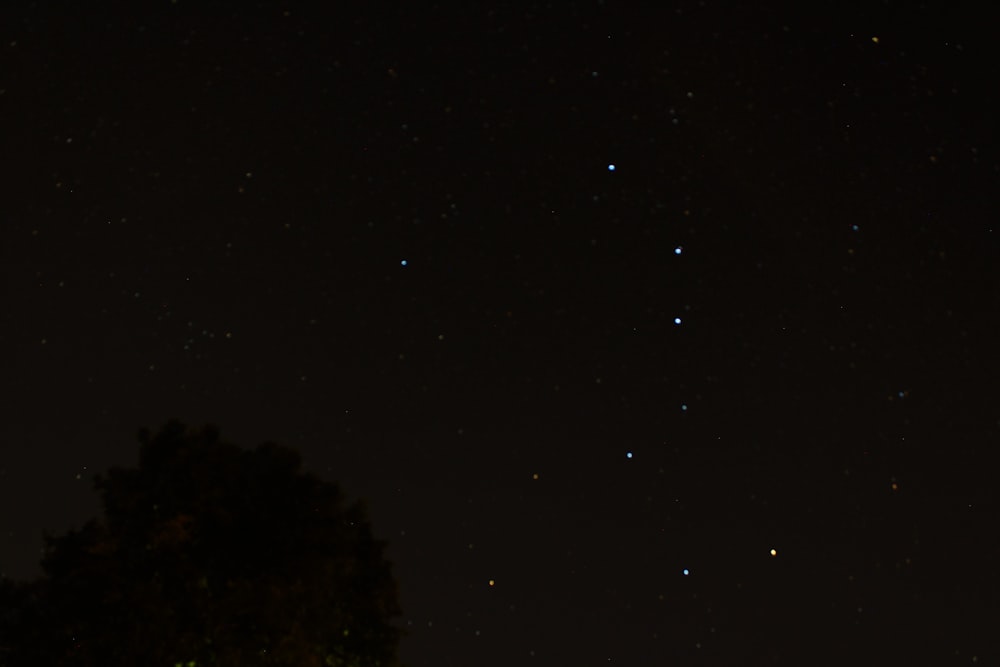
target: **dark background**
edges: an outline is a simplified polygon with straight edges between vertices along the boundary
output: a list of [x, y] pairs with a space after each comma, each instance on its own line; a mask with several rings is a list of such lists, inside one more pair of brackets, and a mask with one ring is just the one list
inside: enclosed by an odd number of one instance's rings
[[997, 55], [986, 11], [953, 3], [663, 3], [659, 9], [610, 3], [201, 3], [181, 1], [58, 6], [14, 1], [0, 10], [0, 139], [2, 143], [0, 366], [0, 571], [8, 578], [36, 577], [42, 530], [60, 533], [99, 512], [90, 479], [111, 465], [135, 465], [138, 429], [176, 419], [220, 425], [224, 438], [250, 447], [269, 439], [301, 450], [307, 467], [368, 502], [376, 534], [388, 541], [405, 611], [403, 657], [411, 667], [480, 665], [997, 664], [1000, 617], [996, 497], [998, 272], [996, 103]]

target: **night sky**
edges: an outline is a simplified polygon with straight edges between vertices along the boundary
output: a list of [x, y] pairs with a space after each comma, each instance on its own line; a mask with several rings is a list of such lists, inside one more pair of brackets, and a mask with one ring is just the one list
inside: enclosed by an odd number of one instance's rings
[[1000, 664], [1000, 519], [996, 503], [1000, 295], [996, 89], [1000, 68], [989, 20], [957, 3], [796, 4], [675, 1], [641, 9], [615, 2], [509, 3], [229, 3], [162, 0], [154, 3], [5, 3], [0, 12], [0, 267], [0, 573], [16, 580], [37, 576], [42, 530], [59, 534], [99, 513], [92, 475], [137, 462], [137, 431], [176, 418], [193, 426], [217, 424], [224, 439], [250, 448], [270, 440], [301, 451], [305, 467], [365, 501], [399, 580], [408, 667], [650, 665]]

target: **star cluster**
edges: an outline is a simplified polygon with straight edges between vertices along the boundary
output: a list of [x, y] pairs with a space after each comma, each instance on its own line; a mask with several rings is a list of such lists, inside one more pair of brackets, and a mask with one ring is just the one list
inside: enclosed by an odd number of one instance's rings
[[24, 2], [4, 11], [0, 92], [9, 178], [0, 248], [5, 267], [0, 484], [0, 569], [5, 577], [35, 577], [41, 530], [64, 531], [98, 512], [88, 480], [108, 466], [135, 464], [134, 431], [168, 419], [218, 424], [226, 438], [249, 447], [269, 439], [301, 450], [306, 466], [366, 501], [399, 577], [408, 665], [611, 664], [838, 664], [870, 660], [958, 664], [994, 662], [998, 551], [991, 448], [1000, 427], [989, 389], [996, 374], [997, 279], [995, 102], [986, 89], [992, 41], [947, 9], [874, 7], [827, 16], [773, 4], [737, 8], [685, 1], [643, 11], [607, 3], [330, 8], [263, 4], [224, 11], [179, 1], [141, 8], [61, 11]]

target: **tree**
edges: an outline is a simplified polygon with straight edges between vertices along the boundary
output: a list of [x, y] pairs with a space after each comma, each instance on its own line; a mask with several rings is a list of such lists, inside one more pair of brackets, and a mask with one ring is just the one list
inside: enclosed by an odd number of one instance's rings
[[288, 448], [266, 443], [249, 452], [221, 441], [214, 427], [190, 430], [172, 421], [154, 436], [141, 431], [138, 468], [114, 468], [95, 482], [105, 515], [59, 537], [47, 537], [41, 579], [29, 583], [0, 585], [0, 665], [202, 666], [277, 665], [351, 667], [388, 667], [395, 664], [400, 631], [390, 623], [399, 612], [395, 582], [383, 553], [384, 544], [374, 539], [362, 503], [346, 504], [337, 486], [300, 471], [300, 456]]

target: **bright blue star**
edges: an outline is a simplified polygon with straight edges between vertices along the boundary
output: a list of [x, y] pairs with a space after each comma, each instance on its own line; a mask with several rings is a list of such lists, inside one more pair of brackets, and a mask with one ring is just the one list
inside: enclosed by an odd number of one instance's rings
[[610, 171], [615, 171], [616, 169], [616, 165], [614, 164], [608, 164], [607, 168], [609, 172]]
[[401, 260], [400, 265], [404, 267], [405, 267], [408, 265], [408, 261], [406, 260]]

